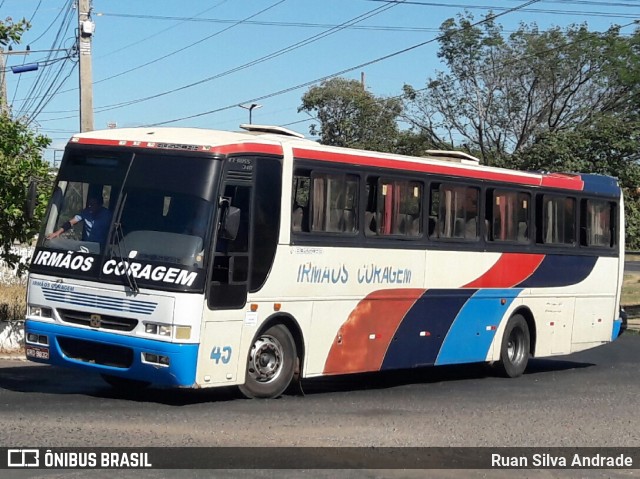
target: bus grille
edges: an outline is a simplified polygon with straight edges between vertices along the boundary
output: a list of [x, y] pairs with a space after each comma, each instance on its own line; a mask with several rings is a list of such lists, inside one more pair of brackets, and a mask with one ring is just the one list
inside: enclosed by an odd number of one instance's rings
[[59, 337], [57, 339], [59, 347], [65, 356], [72, 359], [84, 362], [120, 368], [129, 368], [133, 362], [133, 350], [129, 348], [71, 338]]
[[99, 325], [94, 319], [92, 323], [91, 313], [71, 310], [58, 309], [58, 311], [62, 320], [67, 323], [75, 324], [94, 328], [95, 329], [102, 329], [128, 332], [134, 330], [138, 323], [138, 320], [132, 318], [128, 318], [105, 315], [99, 315]]

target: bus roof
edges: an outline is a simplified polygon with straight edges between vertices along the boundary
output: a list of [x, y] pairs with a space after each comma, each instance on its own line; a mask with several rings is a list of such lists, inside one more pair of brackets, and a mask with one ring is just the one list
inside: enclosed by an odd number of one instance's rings
[[619, 186], [614, 178], [596, 175], [536, 172], [527, 172], [480, 165], [476, 158], [463, 152], [426, 150], [424, 157], [416, 157], [322, 145], [284, 128], [265, 125], [241, 125], [246, 131], [235, 132], [209, 129], [178, 127], [146, 127], [109, 129], [76, 134], [71, 138], [70, 143], [135, 147], [144, 148], [210, 152], [225, 154], [233, 152], [242, 153], [265, 153], [283, 156], [284, 147], [292, 148], [295, 158], [325, 161], [336, 163], [364, 165], [412, 171], [420, 171], [483, 179], [488, 179], [537, 186], [588, 191], [600, 194], [619, 195]]

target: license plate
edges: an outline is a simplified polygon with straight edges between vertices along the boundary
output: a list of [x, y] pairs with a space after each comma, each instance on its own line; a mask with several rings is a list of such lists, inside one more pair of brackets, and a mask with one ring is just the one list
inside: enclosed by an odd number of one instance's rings
[[26, 346], [26, 356], [30, 358], [48, 360], [49, 358], [49, 349], [40, 347], [30, 346]]

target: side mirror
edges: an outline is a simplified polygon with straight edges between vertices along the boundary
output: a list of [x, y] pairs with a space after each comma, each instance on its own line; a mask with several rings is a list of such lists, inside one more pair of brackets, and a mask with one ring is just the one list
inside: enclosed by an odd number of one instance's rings
[[37, 205], [37, 185], [35, 180], [31, 180], [28, 187], [27, 192], [24, 213], [28, 219], [32, 219], [34, 216], [35, 209]]
[[241, 209], [233, 206], [228, 206], [226, 210], [224, 215], [224, 219], [221, 225], [220, 236], [225, 239], [232, 241], [236, 239], [239, 230], [241, 217]]

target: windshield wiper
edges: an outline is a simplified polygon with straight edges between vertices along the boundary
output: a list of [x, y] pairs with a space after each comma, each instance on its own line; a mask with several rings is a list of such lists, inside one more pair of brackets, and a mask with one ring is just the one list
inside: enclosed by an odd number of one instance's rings
[[[114, 224], [115, 232], [115, 238], [117, 245], [117, 256], [120, 263], [126, 266], [126, 268], [123, 275], [126, 280], [129, 287], [135, 294], [139, 293], [139, 287], [136, 279], [131, 269], [128, 259], [133, 259], [137, 253], [136, 251], [131, 251], [126, 259], [122, 251], [126, 251], [126, 247], [124, 244], [124, 234], [122, 228], [121, 223], [117, 222]], [[111, 248], [112, 256], [113, 258], [114, 248]]]

